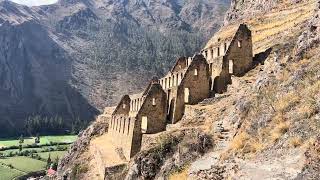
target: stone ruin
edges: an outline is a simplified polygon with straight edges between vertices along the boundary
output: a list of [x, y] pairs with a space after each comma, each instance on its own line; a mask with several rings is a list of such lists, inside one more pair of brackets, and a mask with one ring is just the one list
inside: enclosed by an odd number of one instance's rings
[[191, 105], [196, 104], [217, 93], [224, 93], [227, 89], [227, 85], [231, 83], [231, 76], [242, 76], [251, 68], [253, 59], [251, 30], [244, 24], [240, 24], [238, 27], [229, 29], [223, 28], [212, 38], [201, 52], [191, 57], [182, 57], [178, 59], [172, 69], [163, 77], [159, 79], [153, 78], [143, 92], [139, 94], [129, 95], [124, 95], [114, 111], [109, 126], [108, 135], [110, 135], [114, 146], [121, 149], [126, 159], [128, 160], [140, 151], [142, 138], [143, 134], [152, 134], [164, 131], [166, 130], [166, 125], [170, 123], [176, 123], [183, 117], [184, 113], [185, 105]]

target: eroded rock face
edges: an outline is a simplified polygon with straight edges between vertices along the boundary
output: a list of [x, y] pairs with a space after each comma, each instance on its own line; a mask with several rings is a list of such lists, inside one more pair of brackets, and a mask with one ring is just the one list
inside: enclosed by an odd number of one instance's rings
[[318, 1], [317, 8], [312, 18], [308, 22], [306, 30], [300, 35], [296, 44], [296, 48], [295, 57], [296, 60], [301, 59], [302, 59], [305, 54], [308, 50], [309, 49], [315, 46], [317, 46], [320, 41], [320, 1]]
[[225, 24], [231, 23], [242, 19], [242, 20], [252, 16], [264, 13], [270, 11], [273, 7], [277, 6], [280, 1], [278, 0], [262, 0], [258, 1], [254, 0], [232, 0], [231, 2], [231, 6], [227, 12], [226, 16], [225, 17]]
[[320, 137], [318, 137], [312, 146], [309, 147], [305, 154], [306, 158], [306, 164], [302, 173], [301, 173], [297, 176], [296, 180], [311, 179], [316, 179], [320, 177], [320, 163], [319, 165], [320, 159]]
[[205, 153], [212, 148], [213, 144], [212, 140], [209, 135], [205, 133], [200, 130], [193, 130], [184, 130], [180, 132], [170, 132], [165, 135], [168, 136], [164, 139], [160, 145], [145, 151], [140, 152], [133, 158], [128, 166], [128, 170], [126, 180], [143, 179], [163, 179], [171, 173], [184, 167], [188, 163], [199, 157]]

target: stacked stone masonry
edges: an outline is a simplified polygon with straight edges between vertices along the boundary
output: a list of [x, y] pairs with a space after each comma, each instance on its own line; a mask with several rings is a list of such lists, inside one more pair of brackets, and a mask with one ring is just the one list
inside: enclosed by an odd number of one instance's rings
[[112, 119], [109, 123], [108, 135], [112, 137], [113, 141], [113, 145], [121, 150], [126, 158], [128, 160], [140, 151], [142, 138], [143, 134], [153, 134], [166, 130], [167, 123], [176, 123], [183, 117], [186, 104], [196, 104], [216, 93], [224, 93], [227, 89], [227, 85], [231, 83], [231, 75], [242, 76], [252, 67], [252, 39], [251, 32], [245, 24], [240, 24], [237, 29], [227, 34], [223, 34], [224, 29], [222, 29], [214, 36], [200, 53], [190, 57], [182, 57], [178, 59], [172, 69], [163, 77], [159, 79], [153, 78], [143, 92], [139, 94], [129, 95], [124, 95], [120, 101], [112, 115]]

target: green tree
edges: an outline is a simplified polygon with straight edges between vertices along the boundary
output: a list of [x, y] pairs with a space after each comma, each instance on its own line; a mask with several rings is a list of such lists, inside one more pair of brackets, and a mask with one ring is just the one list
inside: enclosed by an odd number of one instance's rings
[[52, 162], [51, 158], [51, 154], [49, 154], [47, 161], [47, 166], [46, 164], [47, 169], [51, 167]]

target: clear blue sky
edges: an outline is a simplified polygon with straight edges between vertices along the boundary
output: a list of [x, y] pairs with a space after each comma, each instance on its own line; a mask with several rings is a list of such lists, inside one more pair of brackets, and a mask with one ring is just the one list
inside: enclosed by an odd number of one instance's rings
[[44, 5], [56, 3], [59, 0], [10, 0], [16, 3], [25, 5], [30, 6], [35, 6]]

